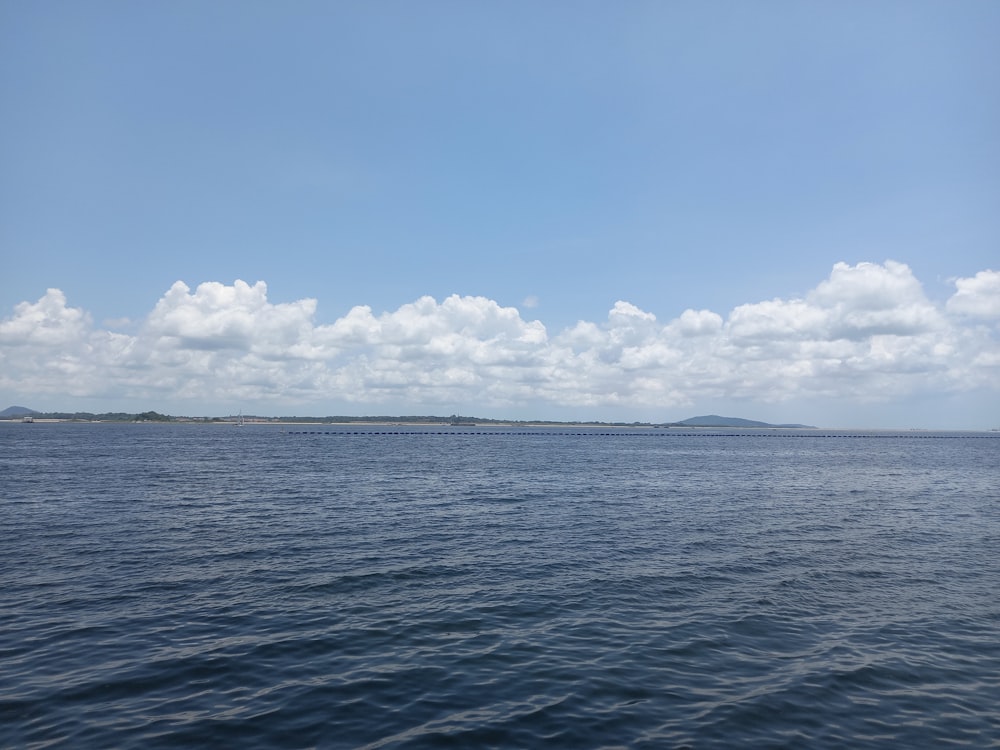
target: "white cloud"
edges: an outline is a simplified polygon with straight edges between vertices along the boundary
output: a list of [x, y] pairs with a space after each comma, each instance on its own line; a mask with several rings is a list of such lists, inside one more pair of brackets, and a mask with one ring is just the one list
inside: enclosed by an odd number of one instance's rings
[[91, 324], [90, 318], [83, 310], [67, 307], [67, 299], [61, 290], [49, 288], [43, 297], [35, 303], [22, 302], [15, 307], [15, 313], [13, 317], [0, 322], [0, 344], [7, 346], [62, 346], [70, 344], [82, 337], [88, 330]]
[[63, 393], [73, 396], [85, 396], [97, 393], [113, 381], [120, 364], [128, 359], [132, 341], [128, 336], [108, 331], [94, 330], [91, 318], [84, 310], [67, 306], [65, 295], [59, 289], [48, 289], [45, 295], [35, 303], [22, 302], [15, 307], [13, 316], [0, 322], [0, 388], [17, 392]]
[[808, 302], [827, 314], [830, 336], [861, 340], [874, 335], [915, 335], [932, 329], [940, 324], [940, 313], [926, 298], [919, 282], [905, 264], [888, 260], [884, 265], [861, 263], [853, 267], [843, 263], [836, 263], [829, 278], [820, 284], [808, 297]]
[[978, 273], [973, 278], [960, 278], [953, 280], [958, 291], [947, 301], [947, 309], [950, 313], [988, 319], [1000, 319], [1000, 271], [985, 270]]
[[177, 281], [155, 307], [147, 321], [147, 335], [176, 348], [212, 351], [229, 350], [255, 352], [261, 355], [297, 356], [311, 329], [317, 301], [308, 299], [288, 304], [272, 304], [268, 302], [266, 283], [258, 281], [253, 287], [238, 279], [232, 287], [216, 282], [201, 283], [193, 294], [183, 282]]
[[193, 291], [180, 281], [170, 288], [132, 335], [96, 328], [87, 312], [69, 306], [62, 292], [51, 289], [35, 303], [22, 302], [0, 325], [0, 390], [22, 400], [36, 394], [136, 399], [153, 402], [297, 404], [304, 411], [321, 414], [327, 404], [356, 404], [359, 411], [377, 410], [380, 404], [405, 404], [415, 410], [452, 411], [455, 404], [473, 404], [484, 413], [531, 404], [580, 408], [621, 407], [670, 409], [715, 399], [892, 401], [914, 394], [1000, 388], [1000, 343], [997, 332], [978, 320], [1000, 318], [1000, 274], [989, 270], [955, 282], [957, 292], [944, 306], [931, 302], [906, 264], [835, 264], [829, 277], [800, 299], [776, 299], [736, 306], [726, 317], [709, 310], [687, 310], [666, 322], [626, 301], [617, 301], [603, 322], [583, 321], [552, 336], [540, 321], [524, 319], [516, 309], [482, 297], [423, 298], [377, 315], [367, 306], [354, 307], [330, 325], [315, 324], [316, 300], [270, 303], [265, 284], [203, 282]]
[[668, 326], [668, 330], [674, 331], [683, 336], [706, 336], [716, 334], [722, 329], [723, 321], [721, 316], [709, 310], [696, 310], [686, 309], [679, 318]]

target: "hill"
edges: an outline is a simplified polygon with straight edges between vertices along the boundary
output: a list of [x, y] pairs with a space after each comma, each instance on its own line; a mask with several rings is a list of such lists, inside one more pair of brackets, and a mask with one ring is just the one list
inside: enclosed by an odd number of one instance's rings
[[679, 422], [671, 423], [671, 426], [702, 427], [734, 427], [757, 428], [808, 428], [812, 426], [801, 424], [773, 424], [765, 422], [732, 417], [727, 417], [716, 415], [705, 415], [690, 418]]
[[40, 413], [36, 411], [22, 406], [10, 406], [0, 412], [0, 418], [4, 418], [28, 416], [33, 416]]

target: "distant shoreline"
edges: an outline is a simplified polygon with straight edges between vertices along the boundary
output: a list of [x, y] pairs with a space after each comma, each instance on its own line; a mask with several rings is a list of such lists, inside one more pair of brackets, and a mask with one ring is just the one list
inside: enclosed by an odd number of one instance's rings
[[[907, 434], [917, 436], [939, 433], [966, 433], [1000, 438], [1000, 429], [902, 428], [786, 426], [776, 425], [764, 427], [739, 425], [689, 425], [675, 424], [568, 422], [540, 421], [488, 421], [451, 424], [443, 421], [403, 421], [379, 420], [323, 421], [319, 419], [244, 418], [243, 426], [282, 428], [287, 427], [320, 429], [332, 427], [341, 428], [415, 428], [460, 431], [474, 429], [540, 429], [544, 428], [590, 430], [630, 430], [654, 434], [715, 433], [722, 431], [741, 434], [798, 433], [804, 436], [819, 433], [826, 433], [839, 436], [862, 433]], [[34, 417], [25, 427], [29, 430], [32, 425], [124, 425], [143, 426], [156, 425], [204, 427], [237, 427], [237, 419], [219, 418], [206, 419], [184, 418], [172, 418], [168, 420], [129, 420]], [[20, 417], [0, 417], [0, 425], [24, 424]]]
[[153, 411], [138, 413], [112, 412], [94, 413], [82, 411], [74, 412], [41, 412], [21, 406], [12, 406], [0, 411], [0, 424], [26, 423], [137, 424], [241, 425], [361, 427], [484, 428], [539, 428], [624, 429], [666, 431], [696, 431], [733, 430], [750, 433], [763, 431], [808, 432], [817, 430], [883, 432], [967, 432], [1000, 433], [998, 428], [863, 427], [825, 427], [794, 423], [770, 423], [737, 417], [712, 414], [698, 416], [679, 421], [651, 422], [624, 422], [496, 419], [454, 414], [448, 416], [430, 415], [330, 415], [319, 417], [293, 415], [276, 417], [242, 414], [198, 417], [163, 414]]

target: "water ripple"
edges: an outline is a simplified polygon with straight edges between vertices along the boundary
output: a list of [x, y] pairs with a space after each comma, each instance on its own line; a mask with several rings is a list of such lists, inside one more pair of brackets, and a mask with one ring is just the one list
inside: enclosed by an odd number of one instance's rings
[[39, 431], [0, 426], [1, 520], [6, 539], [0, 551], [0, 745], [34, 747], [594, 747], [1000, 747], [1000, 603], [1000, 494], [1000, 441], [947, 439], [805, 440], [796, 437], [628, 440], [634, 433], [425, 434], [355, 430], [327, 440], [257, 428], [84, 425], [39, 425]]

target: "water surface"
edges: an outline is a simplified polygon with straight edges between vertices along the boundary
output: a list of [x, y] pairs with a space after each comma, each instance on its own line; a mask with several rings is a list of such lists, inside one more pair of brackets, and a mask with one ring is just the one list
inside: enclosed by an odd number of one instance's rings
[[986, 434], [654, 430], [58, 424], [0, 426], [0, 745], [40, 747], [735, 747], [1000, 747], [1000, 437]]

